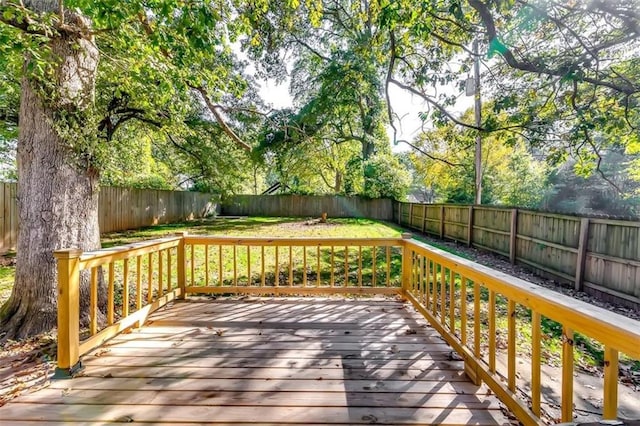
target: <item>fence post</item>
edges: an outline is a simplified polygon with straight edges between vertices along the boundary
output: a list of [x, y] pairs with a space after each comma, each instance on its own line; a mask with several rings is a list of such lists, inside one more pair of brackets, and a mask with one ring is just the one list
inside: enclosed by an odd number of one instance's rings
[[414, 205], [415, 204], [411, 203], [409, 205], [409, 215], [407, 227], [412, 228], [413, 228], [413, 209]]
[[444, 239], [445, 233], [445, 225], [444, 221], [445, 217], [445, 206], [441, 204], [440, 209], [440, 228], [439, 232], [440, 236], [440, 239]]
[[467, 228], [467, 243], [468, 247], [472, 247], [473, 233], [473, 215], [474, 210], [473, 205], [470, 205], [469, 208]]
[[398, 223], [401, 227], [402, 225], [402, 203], [399, 201], [397, 202], [398, 206]]
[[402, 265], [402, 276], [401, 285], [403, 293], [408, 292], [410, 286], [412, 261], [411, 254], [411, 250], [408, 246], [408, 242], [412, 237], [412, 233], [402, 233], [403, 244]]
[[577, 255], [575, 279], [574, 286], [576, 291], [582, 291], [583, 287], [584, 276], [584, 272], [588, 242], [589, 224], [590, 220], [587, 218], [582, 218], [580, 224], [580, 229], [578, 250]]
[[57, 260], [58, 287], [57, 314], [57, 332], [58, 336], [57, 349], [57, 366], [54, 377], [59, 378], [70, 378], [83, 367], [79, 359], [79, 325], [80, 315], [79, 310], [80, 260], [81, 250], [77, 249], [56, 250], [53, 255]]
[[517, 223], [518, 209], [511, 209], [510, 236], [510, 241], [509, 248], [510, 260], [511, 264], [515, 264], [516, 260], [517, 238]]
[[[180, 293], [176, 299], [184, 300], [186, 295], [186, 260], [185, 249], [186, 251], [185, 239], [187, 236], [187, 232], [182, 231], [175, 234], [181, 238], [177, 247], [177, 282]], [[193, 262], [193, 259], [190, 260]]]
[[422, 223], [421, 230], [423, 234], [425, 233], [426, 223], [426, 214], [427, 208], [426, 204], [422, 204]]

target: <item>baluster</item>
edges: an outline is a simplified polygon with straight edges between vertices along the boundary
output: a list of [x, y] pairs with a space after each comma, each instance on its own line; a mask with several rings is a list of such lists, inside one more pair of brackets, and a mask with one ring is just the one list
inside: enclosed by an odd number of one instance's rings
[[[205, 286], [208, 287], [209, 285], [209, 245], [207, 244], [206, 243], [204, 247], [205, 251]], [[193, 282], [192, 285], [194, 285]]]
[[223, 270], [223, 262], [222, 245], [218, 245], [218, 271], [219, 281], [218, 279], [219, 286], [223, 286], [223, 277], [224, 279]]
[[464, 276], [460, 275], [461, 288], [460, 293], [460, 316], [461, 320], [460, 329], [460, 338], [463, 346], [467, 346], [467, 302], [466, 300], [467, 280]]
[[496, 313], [496, 294], [494, 290], [490, 290], [489, 295], [489, 305], [488, 316], [489, 328], [488, 333], [489, 355], [489, 370], [494, 373], [496, 372], [496, 317], [495, 319]]
[[604, 381], [603, 390], [604, 394], [603, 415], [603, 419], [608, 420], [613, 420], [617, 419], [618, 387], [619, 363], [619, 355], [618, 351], [605, 345], [604, 354]]
[[455, 302], [455, 273], [453, 269], [450, 269], [449, 284], [449, 324], [450, 332], [455, 335], [455, 307], [456, 303]]
[[574, 362], [573, 358], [574, 340], [574, 336], [573, 331], [569, 328], [563, 325], [562, 361], [562, 385], [561, 408], [561, 422], [571, 422], [573, 419], [573, 384]]
[[129, 312], [129, 296], [128, 285], [129, 263], [129, 258], [123, 260], [123, 285], [122, 292], [123, 290], [122, 297], [122, 318], [128, 316]]
[[288, 286], [291, 287], [293, 286], [293, 255], [292, 250], [293, 252], [293, 248], [290, 244], [289, 249], [289, 259], [288, 280]]
[[91, 268], [90, 296], [90, 331], [91, 335], [95, 335], [97, 332], [98, 323], [97, 319], [97, 315], [98, 309], [97, 310], [98, 296], [98, 267]]
[[163, 274], [163, 251], [159, 251], [158, 254], [158, 292], [157, 296], [158, 298], [163, 296], [163, 283], [164, 279]]
[[304, 246], [303, 249], [303, 284], [302, 282], [303, 287], [307, 287], [307, 246]]
[[279, 247], [275, 245], [275, 279], [274, 286], [277, 287], [279, 286]]
[[148, 304], [152, 303], [152, 295], [153, 289], [152, 291], [153, 275], [153, 253], [149, 253], [148, 255], [147, 276], [148, 274], [147, 291], [147, 302]]
[[330, 261], [330, 287], [334, 288], [335, 284], [335, 280], [334, 273], [335, 273], [334, 268], [334, 263], [335, 257], [334, 246], [331, 246]]
[[250, 286], [252, 285], [251, 268], [251, 246], [248, 245], [247, 248], [247, 285]]
[[539, 418], [541, 414], [540, 403], [541, 405], [541, 395], [540, 391], [541, 385], [541, 373], [540, 369], [541, 363], [541, 314], [532, 310], [532, 318], [531, 323], [532, 331], [531, 344], [532, 348], [531, 361], [531, 386], [532, 408], [533, 413]]
[[358, 287], [362, 287], [362, 246], [359, 246], [358, 259]]
[[516, 306], [515, 301], [509, 299], [508, 304], [508, 355], [508, 388], [514, 393], [516, 389]]
[[390, 278], [391, 266], [391, 247], [387, 246], [386, 249], [386, 285], [388, 288], [391, 284]]
[[114, 323], [114, 292], [115, 288], [114, 283], [114, 261], [109, 264], [109, 273], [107, 303], [107, 324], [110, 325]]

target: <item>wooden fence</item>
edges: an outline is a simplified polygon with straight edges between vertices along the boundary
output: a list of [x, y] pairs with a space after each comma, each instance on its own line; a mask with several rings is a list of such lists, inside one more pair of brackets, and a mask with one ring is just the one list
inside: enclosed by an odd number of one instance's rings
[[636, 308], [640, 307], [640, 222], [580, 217], [514, 209], [480, 206], [397, 203], [394, 209], [394, 219], [401, 225], [443, 238], [454, 240], [508, 257], [513, 262], [527, 265], [540, 275], [549, 276], [562, 282], [574, 284], [576, 290], [580, 290]]
[[327, 213], [328, 217], [361, 217], [382, 220], [391, 220], [393, 216], [393, 201], [389, 199], [369, 199], [357, 197], [333, 196], [280, 195], [236, 195], [222, 202], [222, 214], [228, 215], [267, 216], [298, 217], [320, 217], [322, 213]]
[[102, 187], [100, 193], [99, 201], [100, 229], [102, 233], [138, 228], [151, 225], [172, 223], [204, 217], [215, 212], [218, 195], [194, 192], [120, 188], [121, 187]]
[[[100, 189], [99, 200], [99, 217], [100, 229], [102, 233], [132, 229], [158, 224], [163, 224], [203, 217], [214, 212], [217, 207], [214, 195], [194, 192], [120, 188], [121, 187], [104, 187]], [[0, 253], [4, 253], [16, 247], [18, 233], [17, 184], [13, 183], [0, 183]]]

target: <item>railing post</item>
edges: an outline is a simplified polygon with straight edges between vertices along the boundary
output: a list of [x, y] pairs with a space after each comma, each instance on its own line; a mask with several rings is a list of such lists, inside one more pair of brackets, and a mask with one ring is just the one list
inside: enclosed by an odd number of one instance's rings
[[401, 285], [403, 293], [408, 292], [410, 287], [412, 259], [411, 256], [411, 250], [408, 245], [409, 240], [413, 237], [411, 233], [402, 233], [403, 244], [402, 265], [402, 276]]
[[[188, 233], [184, 231], [176, 232], [176, 236], [178, 236], [181, 238], [177, 247], [177, 282], [180, 293], [176, 299], [184, 300], [186, 296], [186, 260], [185, 249], [186, 251], [185, 239]], [[193, 262], [193, 259], [190, 260]]]
[[57, 314], [57, 332], [58, 336], [57, 349], [57, 366], [54, 378], [70, 378], [83, 367], [79, 359], [79, 324], [80, 316], [79, 312], [80, 258], [82, 251], [78, 249], [55, 250], [54, 256], [57, 260], [58, 287]]

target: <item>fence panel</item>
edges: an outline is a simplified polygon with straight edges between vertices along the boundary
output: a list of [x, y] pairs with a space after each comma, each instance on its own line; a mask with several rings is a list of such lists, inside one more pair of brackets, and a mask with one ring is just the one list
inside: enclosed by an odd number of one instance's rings
[[462, 242], [468, 242], [477, 247], [495, 252], [510, 258], [514, 262], [526, 264], [538, 274], [551, 277], [565, 283], [572, 283], [576, 289], [636, 308], [640, 307], [640, 222], [590, 218], [496, 207], [398, 203], [394, 208], [399, 224], [423, 232]]
[[609, 293], [613, 292], [614, 296], [638, 303], [640, 299], [640, 223], [636, 222], [601, 220], [603, 219], [591, 219], [589, 226], [589, 236], [585, 263], [584, 286], [600, 293]]
[[[237, 195], [224, 200], [222, 206], [223, 215], [269, 216], [296, 217], [320, 217], [324, 212], [330, 217], [359, 217], [383, 220], [391, 220], [394, 214], [393, 209], [393, 201], [389, 199], [367, 199], [356, 197], [334, 196], [279, 195]], [[402, 214], [409, 214], [407, 210]]]
[[451, 205], [445, 206], [444, 211], [445, 215], [443, 219], [444, 221], [444, 237], [452, 239], [461, 242], [467, 242], [468, 238], [468, 232], [469, 210], [468, 206], [456, 206]]
[[[214, 212], [217, 207], [217, 195], [202, 193], [182, 191], [163, 191], [144, 189], [133, 189], [117, 187], [101, 187], [99, 195], [99, 217], [100, 229], [102, 233], [132, 229], [159, 224], [164, 224], [203, 217]], [[17, 183], [0, 183], [0, 254], [16, 248], [18, 229], [17, 190]]]
[[474, 211], [472, 241], [474, 245], [509, 257], [510, 231], [511, 209], [504, 209], [484, 207], [474, 207]]
[[553, 273], [568, 281], [573, 281], [576, 275], [579, 239], [580, 223], [580, 217], [567, 216], [528, 211], [519, 211], [517, 221], [517, 249], [516, 258], [520, 261], [545, 272]]

